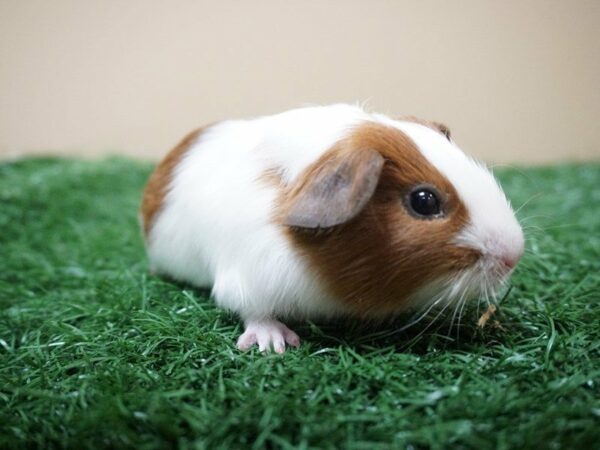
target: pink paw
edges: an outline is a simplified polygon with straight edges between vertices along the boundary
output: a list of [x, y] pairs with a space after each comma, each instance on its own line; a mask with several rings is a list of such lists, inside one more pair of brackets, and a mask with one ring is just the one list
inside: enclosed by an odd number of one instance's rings
[[248, 350], [252, 345], [257, 344], [261, 352], [268, 352], [272, 349], [279, 354], [284, 353], [286, 344], [296, 347], [300, 346], [300, 340], [297, 334], [288, 328], [282, 323], [275, 320], [263, 320], [261, 321], [250, 321], [246, 324], [246, 328], [244, 332], [238, 339], [237, 344], [237, 348], [241, 350]]

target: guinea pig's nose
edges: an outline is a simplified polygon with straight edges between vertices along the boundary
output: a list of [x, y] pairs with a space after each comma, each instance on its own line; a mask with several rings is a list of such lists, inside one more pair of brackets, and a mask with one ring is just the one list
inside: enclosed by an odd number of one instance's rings
[[506, 251], [499, 255], [498, 259], [501, 266], [507, 273], [514, 268], [518, 263], [523, 253], [523, 248], [518, 248], [513, 251]]
[[507, 274], [516, 267], [524, 252], [524, 240], [522, 234], [514, 233], [514, 236], [509, 238], [496, 235], [496, 238], [488, 241], [487, 246], [490, 256], [494, 261], [494, 265], [501, 274]]
[[520, 258], [512, 256], [505, 256], [507, 255], [500, 257], [500, 261], [503, 266], [508, 270], [512, 270], [517, 264]]

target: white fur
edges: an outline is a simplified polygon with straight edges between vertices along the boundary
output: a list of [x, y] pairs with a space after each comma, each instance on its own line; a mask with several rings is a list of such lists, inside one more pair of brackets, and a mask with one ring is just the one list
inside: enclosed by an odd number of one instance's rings
[[461, 245], [472, 246], [495, 255], [504, 251], [518, 253], [522, 251], [522, 234], [504, 195], [489, 172], [466, 156], [440, 133], [415, 123], [395, 121], [382, 115], [367, 113], [358, 106], [334, 105], [322, 107], [308, 107], [256, 119], [223, 122], [208, 129], [186, 154], [176, 170], [162, 210], [150, 232], [148, 239], [148, 252], [153, 269], [198, 286], [212, 287], [215, 300], [221, 306], [237, 312], [249, 323], [276, 317], [302, 317], [329, 316], [344, 313], [342, 306], [328, 296], [318, 280], [318, 276], [309, 269], [302, 257], [294, 252], [279, 226], [270, 220], [277, 188], [257, 179], [266, 169], [281, 168], [284, 181], [291, 182], [306, 168], [355, 126], [367, 120], [397, 127], [413, 139], [425, 157], [452, 182], [469, 211], [472, 221], [459, 238]]

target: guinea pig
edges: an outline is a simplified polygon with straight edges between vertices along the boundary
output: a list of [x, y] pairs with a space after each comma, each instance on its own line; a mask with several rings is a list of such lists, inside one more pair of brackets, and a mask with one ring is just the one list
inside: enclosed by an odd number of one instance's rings
[[240, 315], [246, 326], [236, 345], [244, 351], [256, 343], [261, 351], [285, 352], [286, 345], [299, 346], [299, 336], [280, 321], [340, 317], [374, 321], [412, 310], [492, 294], [508, 279], [524, 250], [523, 232], [501, 188], [487, 168], [464, 154], [452, 140], [446, 126], [410, 118], [396, 120], [381, 114], [370, 113], [357, 106], [340, 104], [328, 106], [306, 107], [255, 119], [225, 121], [200, 128], [183, 139], [156, 168], [145, 189], [141, 208], [142, 226], [152, 271], [200, 287], [211, 287], [215, 303]]

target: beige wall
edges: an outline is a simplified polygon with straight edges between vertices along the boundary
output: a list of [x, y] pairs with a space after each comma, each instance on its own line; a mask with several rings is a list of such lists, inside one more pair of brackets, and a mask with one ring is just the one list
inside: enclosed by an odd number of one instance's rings
[[34, 152], [96, 155], [106, 153], [122, 153], [156, 159], [192, 127], [218, 119], [271, 113], [308, 103], [367, 101], [370, 108], [392, 114], [412, 114], [448, 123], [456, 139], [467, 151], [491, 162], [543, 162], [566, 159], [599, 158], [598, 127], [600, 120], [600, 1], [495, 0], [427, 1], [309, 1], [174, 1], [0, 0], [0, 156]]

